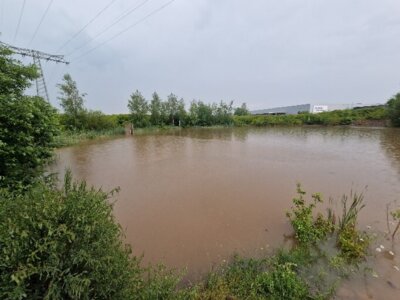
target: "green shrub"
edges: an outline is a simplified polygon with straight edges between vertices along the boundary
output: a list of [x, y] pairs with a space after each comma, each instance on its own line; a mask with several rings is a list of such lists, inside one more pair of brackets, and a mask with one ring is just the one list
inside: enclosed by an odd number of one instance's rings
[[309, 292], [308, 288], [306, 284], [295, 272], [296, 264], [290, 263], [286, 263], [284, 264], [278, 264], [274, 267], [273, 271], [261, 273], [258, 277], [256, 282], [258, 287], [259, 294], [269, 299], [289, 299], [305, 299], [309, 298]]
[[290, 220], [294, 230], [296, 239], [300, 244], [316, 243], [318, 241], [326, 237], [328, 233], [333, 231], [334, 227], [333, 223], [329, 220], [324, 218], [320, 213], [315, 221], [313, 213], [317, 203], [321, 203], [322, 199], [321, 195], [317, 193], [312, 195], [313, 202], [307, 204], [304, 198], [305, 192], [301, 188], [300, 183], [297, 186], [297, 191], [298, 197], [294, 198], [293, 201], [294, 206], [291, 211], [286, 214]]
[[109, 194], [87, 187], [85, 183], [72, 183], [70, 174], [66, 174], [64, 189], [60, 191], [40, 182], [23, 194], [19, 194], [4, 190], [0, 193], [0, 299], [135, 299], [144, 284], [138, 258], [130, 257], [130, 249], [122, 243], [120, 226], [115, 222], [112, 213], [112, 207], [108, 202]]
[[30, 97], [23, 94], [25, 89], [29, 87], [38, 74], [34, 65], [26, 66], [12, 57], [12, 52], [0, 45], [0, 187], [7, 187], [20, 188], [27, 184], [31, 183], [37, 175], [41, 173], [43, 167], [51, 157], [54, 137], [57, 133], [57, 118], [55, 112], [51, 105], [39, 97]]
[[393, 125], [393, 126], [400, 127], [400, 93], [398, 93], [390, 99], [389, 100], [387, 103], [387, 112], [390, 119]]
[[339, 221], [338, 232], [338, 245], [341, 251], [342, 255], [348, 258], [353, 259], [358, 259], [363, 258], [366, 254], [367, 249], [369, 245], [370, 239], [367, 234], [359, 232], [356, 228], [357, 223], [357, 219], [360, 212], [365, 206], [363, 202], [364, 197], [363, 194], [351, 193], [350, 195], [351, 203], [349, 207], [348, 206], [349, 196], [348, 198], [345, 194], [342, 198], [342, 203], [343, 209], [342, 216]]
[[17, 97], [0, 95], [0, 187], [21, 187], [30, 183], [42, 172], [43, 168], [53, 155], [53, 150], [55, 138], [58, 133], [58, 125], [55, 111], [50, 104], [39, 97], [29, 97], [23, 96]]
[[346, 258], [353, 259], [359, 259], [365, 257], [367, 249], [369, 245], [369, 237], [365, 234], [360, 233], [354, 226], [348, 225], [342, 229], [338, 234], [338, 243], [342, 256]]

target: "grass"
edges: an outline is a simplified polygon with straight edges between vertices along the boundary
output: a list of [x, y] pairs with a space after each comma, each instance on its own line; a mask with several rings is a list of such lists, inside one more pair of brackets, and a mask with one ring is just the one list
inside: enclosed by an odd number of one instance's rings
[[97, 139], [102, 139], [109, 138], [115, 136], [121, 136], [125, 134], [125, 129], [122, 127], [118, 127], [116, 128], [103, 130], [77, 131], [67, 131], [63, 130], [60, 135], [55, 138], [55, 144], [56, 148], [58, 148], [75, 145], [82, 143], [86, 141]]

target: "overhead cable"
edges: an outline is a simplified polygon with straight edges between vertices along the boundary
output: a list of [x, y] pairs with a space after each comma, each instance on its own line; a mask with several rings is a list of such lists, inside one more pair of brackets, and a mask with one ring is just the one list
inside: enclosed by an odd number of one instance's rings
[[93, 41], [102, 35], [110, 29], [132, 13], [140, 8], [148, 2], [151, 0], [145, 0], [138, 5], [136, 6], [124, 13], [113, 22], [104, 29], [89, 40], [90, 41], [85, 42], [79, 46], [68, 53], [66, 54], [69, 55], [81, 49], [85, 46]]
[[28, 48], [29, 47], [35, 38], [43, 21], [45, 18], [54, 0], [50, 0], [50, 1], [43, 15], [42, 16], [42, 17], [39, 22], [38, 26], [37, 26], [31, 39], [28, 44]]
[[19, 17], [17, 25], [16, 30], [13, 41], [14, 43], [18, 34], [22, 18], [24, 10], [25, 4], [26, 4], [26, 0], [23, 0], [23, 2]]
[[119, 32], [110, 38], [106, 40], [98, 45], [85, 52], [81, 55], [73, 59], [73, 61], [74, 61], [78, 60], [92, 52], [98, 48], [113, 40], [129, 30], [141, 23], [153, 15], [162, 10], [174, 2], [176, 0], [171, 0], [153, 11], [142, 18], [135, 23], [134, 23], [123, 30]]
[[69, 39], [62, 45], [58, 48], [56, 52], [58, 52], [67, 45], [78, 36], [93, 22], [117, 0], [112, 0], [102, 9], [87, 23], [78, 31]]

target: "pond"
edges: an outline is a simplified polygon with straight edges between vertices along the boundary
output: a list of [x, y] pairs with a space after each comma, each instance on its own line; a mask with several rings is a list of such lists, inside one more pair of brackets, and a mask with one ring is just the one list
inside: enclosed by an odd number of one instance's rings
[[[385, 128], [299, 127], [294, 128], [206, 128], [167, 130], [87, 143], [57, 150], [57, 159], [51, 170], [63, 174], [66, 168], [70, 168], [77, 179], [86, 179], [88, 183], [107, 190], [117, 187], [121, 188], [114, 208], [115, 216], [126, 232], [126, 240], [132, 245], [135, 255], [144, 254], [144, 262], [162, 262], [173, 268], [187, 268], [187, 278], [194, 280], [235, 253], [258, 256], [284, 244], [291, 230], [285, 214], [296, 191], [296, 183], [300, 183], [308, 193], [322, 192], [326, 203], [341, 212], [340, 197], [351, 192], [363, 192], [366, 206], [360, 215], [359, 228], [381, 233], [387, 230], [386, 213], [386, 204], [400, 199], [400, 130]], [[395, 267], [400, 266], [400, 251], [397, 257], [398, 245], [380, 237], [374, 243], [383, 245], [394, 252], [395, 256], [387, 255], [387, 251], [372, 253], [375, 257], [374, 276], [354, 277], [337, 292], [340, 299], [397, 299], [400, 291], [400, 273]]]

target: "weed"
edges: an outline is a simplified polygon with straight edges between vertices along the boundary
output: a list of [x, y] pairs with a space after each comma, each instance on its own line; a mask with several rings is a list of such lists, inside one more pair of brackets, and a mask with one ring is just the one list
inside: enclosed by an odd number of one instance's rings
[[318, 193], [313, 194], [311, 203], [307, 204], [304, 198], [306, 192], [302, 190], [301, 185], [297, 183], [297, 192], [298, 196], [293, 199], [294, 208], [292, 206], [292, 211], [287, 213], [287, 215], [290, 220], [295, 232], [295, 236], [298, 242], [301, 244], [313, 243], [314, 244], [318, 241], [325, 238], [328, 234], [334, 230], [334, 226], [328, 218], [324, 218], [320, 213], [315, 221], [314, 218], [313, 213], [317, 203], [322, 203], [322, 196]]

